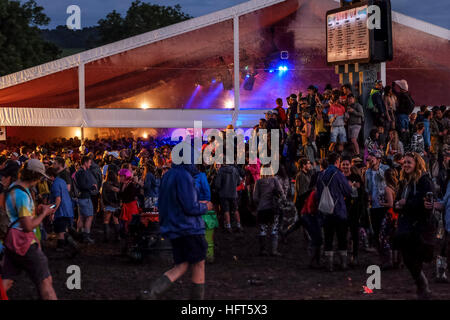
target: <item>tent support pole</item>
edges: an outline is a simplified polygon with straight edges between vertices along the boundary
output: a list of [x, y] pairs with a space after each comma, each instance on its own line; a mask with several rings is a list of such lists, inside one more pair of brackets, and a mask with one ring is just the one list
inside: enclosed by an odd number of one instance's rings
[[239, 16], [235, 15], [233, 19], [234, 25], [233, 30], [234, 28], [234, 109], [232, 121], [233, 126], [236, 127], [236, 123], [239, 115], [240, 105], [240, 64], [239, 31]]
[[387, 85], [386, 74], [386, 62], [382, 62], [381, 64], [380, 71], [380, 76], [383, 83], [383, 86], [386, 86]]
[[[83, 127], [85, 127], [86, 122], [85, 109], [86, 105], [85, 96], [85, 65], [84, 63], [80, 63], [78, 67], [78, 79], [79, 99], [79, 107], [81, 114], [81, 127], [82, 137], [84, 132]], [[83, 136], [82, 139], [83, 141]]]

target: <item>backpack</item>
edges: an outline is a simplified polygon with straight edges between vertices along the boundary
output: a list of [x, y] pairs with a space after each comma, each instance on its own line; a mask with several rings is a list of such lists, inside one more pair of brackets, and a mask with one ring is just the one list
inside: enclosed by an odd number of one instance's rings
[[326, 214], [333, 214], [335, 206], [335, 202], [329, 190], [329, 186], [337, 172], [337, 170], [332, 176], [330, 180], [327, 185], [322, 181], [323, 185], [324, 183], [324, 188], [319, 201], [318, 210]]
[[16, 221], [11, 222], [6, 210], [6, 198], [8, 194], [12, 191], [16, 189], [19, 189], [28, 194], [28, 192], [22, 186], [18, 185], [15, 185], [10, 188], [4, 193], [5, 198], [3, 203], [0, 203], [0, 241], [4, 242], [4, 240], [5, 240], [9, 230], [13, 225], [17, 223], [19, 219], [14, 220]]
[[373, 94], [374, 94], [379, 91], [373, 90], [372, 90], [369, 96], [367, 104], [367, 109], [375, 113], [379, 112], [378, 111], [378, 108], [376, 108], [373, 102], [373, 98], [372, 100]]

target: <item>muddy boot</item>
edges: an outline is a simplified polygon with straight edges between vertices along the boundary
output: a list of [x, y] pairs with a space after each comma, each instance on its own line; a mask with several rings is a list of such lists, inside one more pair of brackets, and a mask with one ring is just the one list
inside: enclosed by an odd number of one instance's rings
[[308, 267], [312, 269], [319, 269], [321, 266], [320, 259], [321, 251], [320, 247], [312, 247], [311, 253], [312, 252], [311, 258]]
[[103, 242], [107, 243], [108, 242], [109, 242], [110, 231], [109, 224], [103, 224], [104, 234]]
[[198, 284], [192, 283], [191, 291], [190, 296], [190, 300], [204, 300], [205, 288], [205, 284]]
[[259, 242], [260, 248], [259, 255], [262, 256], [268, 256], [268, 253], [266, 245], [266, 236], [259, 236]]
[[162, 275], [157, 279], [155, 281], [152, 285], [149, 291], [144, 291], [139, 295], [137, 299], [140, 300], [157, 300], [166, 292], [170, 289], [173, 284], [170, 280], [166, 275]]
[[325, 251], [324, 253], [326, 260], [326, 264], [325, 266], [327, 271], [332, 272], [334, 271], [334, 264], [333, 266], [334, 261], [333, 256], [334, 258], [334, 252], [332, 251]]
[[70, 247], [72, 251], [72, 255], [75, 255], [79, 253], [79, 246], [78, 244], [73, 238], [70, 234], [66, 233], [65, 232], [65, 236], [64, 234], [66, 244]]
[[448, 279], [446, 274], [447, 264], [447, 257], [437, 256], [436, 261], [436, 282], [441, 283], [448, 283]]
[[85, 232], [84, 231], [82, 235], [83, 243], [90, 244], [94, 244], [95, 242], [91, 237], [89, 233]]
[[120, 234], [120, 225], [118, 224], [114, 224], [114, 229], [115, 235], [114, 242], [119, 243], [121, 239]]
[[339, 250], [340, 262], [340, 269], [345, 271], [346, 270], [348, 269], [347, 261], [347, 257], [348, 255], [347, 250], [341, 250], [340, 252]]
[[429, 287], [428, 281], [423, 271], [422, 270], [419, 277], [416, 281], [417, 289], [417, 296], [418, 300], [431, 300], [432, 298], [432, 293]]
[[72, 238], [78, 241], [82, 241], [82, 237], [81, 233], [76, 230], [75, 228], [71, 227], [68, 228], [68, 232], [72, 237]]
[[272, 235], [271, 240], [271, 255], [274, 256], [282, 256], [281, 253], [278, 252], [278, 235]]

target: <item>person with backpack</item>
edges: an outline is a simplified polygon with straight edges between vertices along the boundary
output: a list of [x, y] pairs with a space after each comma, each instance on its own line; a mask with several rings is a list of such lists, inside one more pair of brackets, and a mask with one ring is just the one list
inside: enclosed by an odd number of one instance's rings
[[30, 191], [43, 177], [47, 178], [44, 164], [36, 159], [31, 159], [26, 162], [19, 172], [19, 179], [11, 185], [7, 192], [5, 203], [8, 217], [11, 222], [4, 242], [6, 247], [2, 273], [2, 281], [4, 289], [8, 291], [17, 280], [22, 271], [26, 271], [38, 290], [40, 297], [44, 300], [58, 300], [52, 284], [52, 277], [50, 273], [47, 258], [41, 249], [40, 243], [37, 238], [34, 230], [39, 227], [44, 218], [55, 213], [55, 210], [48, 205], [41, 205], [36, 208], [32, 197]]
[[0, 262], [1, 260], [1, 256], [4, 250], [3, 242], [6, 236], [10, 222], [9, 218], [6, 212], [6, 208], [5, 203], [6, 192], [11, 184], [17, 180], [20, 167], [16, 161], [7, 160], [4, 167], [0, 172]]
[[327, 270], [331, 272], [334, 268], [334, 256], [333, 245], [334, 235], [336, 234], [338, 242], [338, 250], [341, 260], [340, 266], [344, 271], [347, 267], [347, 211], [344, 198], [352, 196], [352, 188], [351, 184], [339, 169], [341, 157], [335, 153], [331, 153], [328, 157], [328, 168], [318, 175], [316, 187], [317, 188], [316, 199], [319, 202], [318, 209], [324, 217], [323, 225], [324, 231], [324, 252], [327, 259], [326, 264]]

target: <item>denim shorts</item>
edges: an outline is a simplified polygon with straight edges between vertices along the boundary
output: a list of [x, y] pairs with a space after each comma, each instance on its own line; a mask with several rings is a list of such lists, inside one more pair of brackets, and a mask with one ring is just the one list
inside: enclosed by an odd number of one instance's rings
[[90, 198], [87, 198], [83, 199], [78, 199], [79, 212], [80, 214], [81, 215], [85, 217], [89, 217], [93, 216], [94, 209], [93, 208], [92, 200]]
[[115, 212], [120, 208], [118, 208], [111, 206], [105, 206], [104, 211], [111, 212]]
[[335, 143], [336, 143], [338, 138], [340, 142], [345, 143], [347, 142], [347, 138], [345, 128], [344, 126], [341, 126], [337, 127], [332, 127], [331, 130], [331, 135], [330, 142]]

